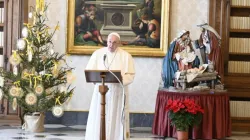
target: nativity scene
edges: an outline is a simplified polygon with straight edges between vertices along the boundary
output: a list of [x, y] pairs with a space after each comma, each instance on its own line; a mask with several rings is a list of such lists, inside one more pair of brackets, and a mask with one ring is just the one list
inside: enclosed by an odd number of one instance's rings
[[221, 38], [217, 32], [213, 28], [207, 24], [202, 24], [197, 26], [201, 28], [201, 34], [199, 39], [192, 41], [190, 37], [190, 32], [186, 30], [182, 30], [177, 37], [170, 44], [168, 52], [163, 61], [162, 72], [162, 79], [164, 83], [164, 88], [170, 88], [178, 90], [178, 89], [187, 90], [194, 90], [215, 89], [215, 87], [218, 89], [223, 90], [223, 86], [221, 82], [221, 78], [223, 74], [223, 67], [221, 49], [220, 42]]

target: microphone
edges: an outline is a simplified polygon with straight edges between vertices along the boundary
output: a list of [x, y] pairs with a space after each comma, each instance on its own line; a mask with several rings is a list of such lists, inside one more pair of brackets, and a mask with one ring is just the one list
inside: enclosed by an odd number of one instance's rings
[[105, 60], [107, 56], [108, 55], [104, 54], [103, 59], [104, 63], [105, 61]]

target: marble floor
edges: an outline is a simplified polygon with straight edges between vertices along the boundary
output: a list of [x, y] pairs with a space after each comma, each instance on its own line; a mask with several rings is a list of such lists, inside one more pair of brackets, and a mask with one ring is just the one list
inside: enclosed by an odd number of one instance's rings
[[[51, 125], [45, 125], [45, 132], [41, 133], [33, 133], [27, 132], [21, 129], [21, 126], [17, 126], [3, 125], [0, 126], [0, 140], [13, 140], [17, 139], [30, 140], [84, 140], [85, 130], [85, 126], [83, 125], [66, 126], [62, 125], [55, 125], [49, 124]], [[151, 128], [139, 127], [137, 128], [131, 128], [131, 140], [175, 140], [175, 138], [165, 138], [157, 136], [152, 135], [151, 132]], [[248, 132], [233, 132], [233, 135], [225, 139], [229, 140], [250, 140], [250, 133]]]

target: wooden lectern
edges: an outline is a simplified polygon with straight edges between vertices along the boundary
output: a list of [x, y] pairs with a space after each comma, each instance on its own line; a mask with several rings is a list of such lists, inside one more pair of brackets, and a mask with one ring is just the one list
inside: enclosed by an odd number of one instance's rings
[[[106, 128], [105, 123], [106, 125], [105, 118], [105, 97], [107, 90], [108, 92], [108, 87], [104, 84], [107, 83], [119, 83], [119, 82], [114, 75], [112, 75], [109, 71], [105, 70], [85, 70], [86, 83], [87, 82], [97, 83], [101, 83], [103, 84], [99, 85], [99, 91], [101, 94], [101, 111], [100, 116], [101, 114], [100, 129], [100, 140], [106, 140]], [[121, 74], [120, 70], [112, 70], [112, 71], [117, 77], [121, 82], [122, 80]]]

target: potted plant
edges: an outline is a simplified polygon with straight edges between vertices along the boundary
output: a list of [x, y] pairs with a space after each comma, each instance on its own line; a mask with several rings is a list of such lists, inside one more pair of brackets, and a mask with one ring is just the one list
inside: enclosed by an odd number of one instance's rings
[[54, 116], [59, 117], [63, 114], [63, 103], [67, 102], [72, 98], [74, 88], [70, 88], [70, 85], [74, 77], [72, 73], [73, 68], [69, 67], [66, 62], [65, 55], [54, 52], [52, 38], [54, 34], [59, 28], [58, 24], [53, 28], [46, 25], [47, 20], [48, 20], [46, 15], [47, 5], [45, 5], [43, 0], [37, 0], [35, 11], [28, 14], [30, 19], [34, 21], [31, 23], [25, 23], [22, 32], [22, 38], [18, 39], [17, 44], [17, 50], [13, 50], [11, 57], [9, 59], [10, 66], [12, 71], [7, 69], [0, 72], [0, 98], [3, 96], [12, 103], [13, 110], [17, 110], [17, 106], [21, 107], [23, 113], [22, 118], [24, 122], [23, 128], [28, 131], [35, 132], [40, 132], [44, 131], [44, 112], [51, 110]]
[[196, 104], [194, 100], [188, 99], [183, 100], [185, 101], [177, 100], [173, 100], [169, 99], [167, 105], [165, 109], [168, 111], [168, 114], [171, 121], [171, 125], [176, 127], [177, 132], [177, 136], [178, 140], [187, 140], [188, 138], [188, 131], [189, 127], [193, 127], [195, 125], [199, 125], [202, 119], [202, 115], [204, 112], [200, 105]]

